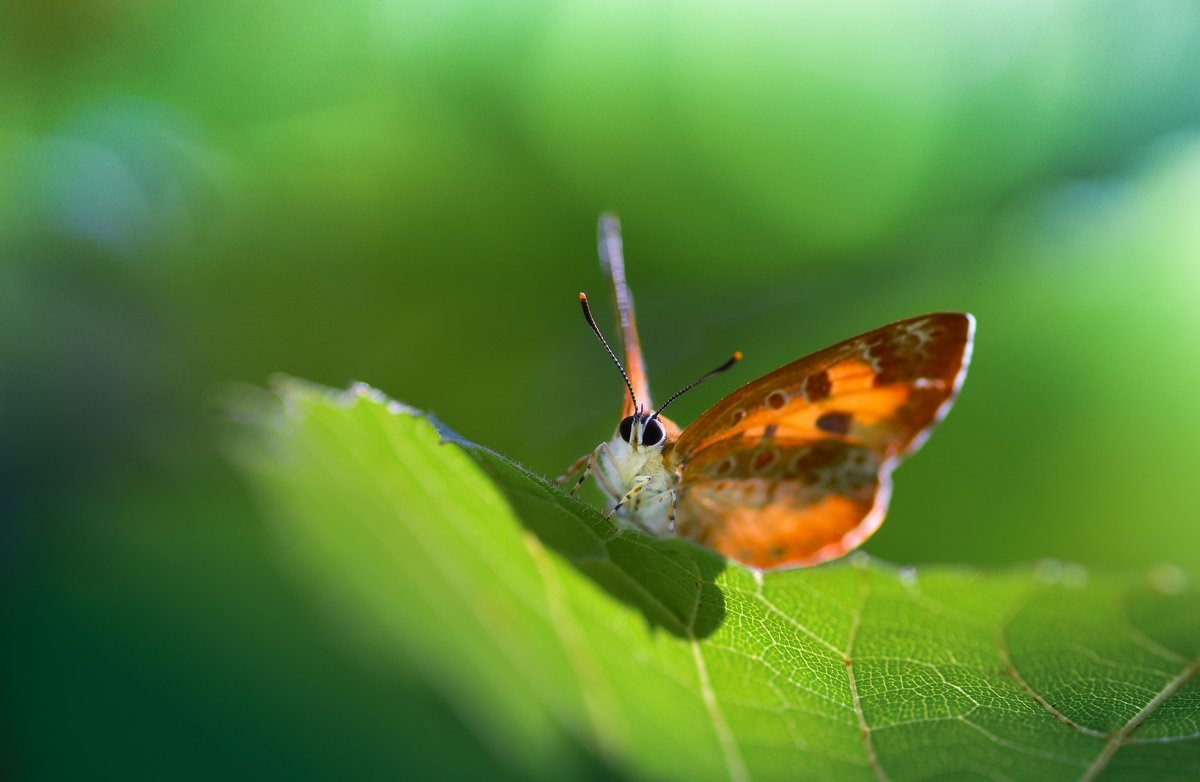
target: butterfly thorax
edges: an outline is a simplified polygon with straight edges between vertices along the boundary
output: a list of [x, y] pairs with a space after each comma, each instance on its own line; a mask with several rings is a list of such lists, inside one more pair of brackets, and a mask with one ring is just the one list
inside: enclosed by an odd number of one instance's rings
[[626, 500], [617, 512], [619, 517], [657, 535], [668, 531], [673, 493], [679, 477], [671, 470], [663, 457], [674, 440], [669, 436], [677, 431], [677, 427], [667, 421], [667, 435], [651, 446], [640, 441], [641, 430], [640, 421], [634, 427], [630, 441], [626, 440], [620, 427], [598, 456], [599, 484], [607, 497], [607, 508], [611, 509], [635, 487], [643, 486], [636, 495]]

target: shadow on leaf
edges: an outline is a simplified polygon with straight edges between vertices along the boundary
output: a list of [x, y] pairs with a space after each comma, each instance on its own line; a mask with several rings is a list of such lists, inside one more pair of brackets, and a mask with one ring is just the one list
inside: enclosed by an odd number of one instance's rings
[[561, 555], [617, 599], [639, 610], [650, 624], [684, 638], [705, 638], [718, 628], [725, 615], [724, 595], [714, 582], [726, 565], [724, 558], [685, 540], [658, 538], [635, 531], [621, 530], [591, 507], [562, 492], [542, 478], [489, 449], [465, 440], [435, 421], [447, 442], [461, 446], [481, 465], [509, 501], [517, 517], [547, 547]]

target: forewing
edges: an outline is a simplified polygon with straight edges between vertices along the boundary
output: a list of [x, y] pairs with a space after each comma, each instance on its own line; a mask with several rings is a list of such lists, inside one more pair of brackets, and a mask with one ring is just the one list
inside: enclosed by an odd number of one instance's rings
[[[617, 218], [610, 214], [602, 214], [598, 228], [598, 247], [601, 266], [610, 279], [619, 334], [624, 348], [624, 365], [638, 402], [648, 409], [653, 407], [637, 327], [633, 299], [626, 282], [620, 224]], [[632, 400], [626, 398], [623, 407], [622, 418], [634, 413]]]
[[669, 455], [670, 465], [681, 473], [677, 531], [742, 562], [765, 568], [812, 564], [844, 554], [862, 543], [882, 522], [890, 493], [890, 472], [902, 456], [916, 449], [949, 408], [966, 372], [973, 333], [973, 318], [963, 313], [938, 313], [898, 322], [846, 341], [788, 365], [735, 391], [709, 410], [683, 432]]
[[969, 360], [974, 320], [965, 313], [936, 313], [893, 323], [802, 358], [738, 389], [707, 410], [683, 432], [673, 449], [672, 462], [683, 465], [712, 444], [730, 438], [760, 439], [770, 427], [779, 441], [801, 442], [830, 438], [863, 445], [888, 457], [909, 453], [921, 444], [929, 429], [943, 417], [961, 384]]

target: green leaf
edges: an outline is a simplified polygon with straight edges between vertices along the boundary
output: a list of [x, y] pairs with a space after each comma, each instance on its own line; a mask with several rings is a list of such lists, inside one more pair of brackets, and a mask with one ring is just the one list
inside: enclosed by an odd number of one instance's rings
[[998, 574], [943, 567], [899, 569], [859, 556], [809, 569], [759, 574], [689, 543], [617, 530], [597, 513], [506, 458], [458, 437], [437, 422], [362, 386], [342, 393], [282, 380], [268, 407], [265, 392], [238, 407], [249, 433], [238, 454], [298, 571], [359, 643], [382, 659], [419, 667], [501, 759], [542, 778], [570, 777], [570, 748], [581, 743], [624, 774], [638, 778], [765, 780], [774, 779], [1195, 780], [1200, 772], [1200, 599], [1178, 570], [1161, 569], [1148, 578], [1112, 578], [1053, 563]]

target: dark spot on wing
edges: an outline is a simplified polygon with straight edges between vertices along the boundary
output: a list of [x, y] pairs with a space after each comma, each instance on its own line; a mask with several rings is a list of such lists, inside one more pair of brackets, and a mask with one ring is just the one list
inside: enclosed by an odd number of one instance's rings
[[806, 397], [810, 402], [822, 400], [828, 397], [832, 389], [832, 384], [826, 371], [823, 371], [816, 374], [809, 376], [804, 382], [803, 390]]
[[848, 433], [852, 419], [852, 414], [845, 412], [834, 412], [823, 413], [815, 422], [818, 429], [831, 434], [844, 435]]
[[770, 449], [759, 452], [753, 457], [752, 464], [753, 471], [761, 472], [771, 466], [775, 461], [777, 456], [774, 450]]

